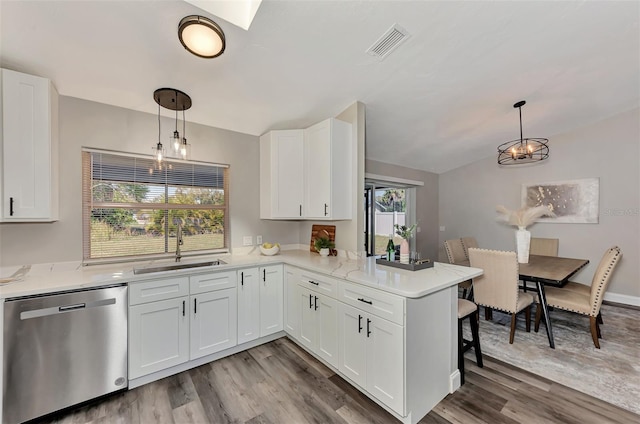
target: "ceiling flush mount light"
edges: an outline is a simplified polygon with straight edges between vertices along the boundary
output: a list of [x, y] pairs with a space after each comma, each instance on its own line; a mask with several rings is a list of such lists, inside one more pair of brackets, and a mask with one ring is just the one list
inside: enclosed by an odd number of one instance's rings
[[502, 144], [498, 147], [498, 165], [510, 165], [523, 164], [542, 161], [549, 157], [548, 139], [544, 138], [523, 138], [522, 125], [522, 120], [521, 107], [525, 105], [526, 101], [522, 100], [512, 106], [519, 109], [520, 119], [520, 139], [513, 140]]
[[[187, 141], [185, 134], [185, 110], [189, 109], [192, 105], [191, 97], [179, 90], [172, 88], [161, 88], [154, 91], [153, 97], [158, 105], [158, 142], [154, 150], [154, 155], [158, 163], [161, 163], [165, 154], [164, 148], [160, 140], [160, 106], [172, 110], [176, 111], [176, 117], [175, 130], [172, 139], [172, 148], [175, 154], [179, 154], [184, 159], [188, 159], [189, 151]], [[178, 111], [182, 110], [183, 116], [183, 138], [181, 139], [178, 130]]]
[[221, 28], [213, 21], [203, 16], [191, 15], [182, 19], [179, 24], [178, 33], [180, 41], [184, 47], [194, 55], [204, 58], [214, 58], [219, 56], [224, 52], [226, 45], [225, 35]]

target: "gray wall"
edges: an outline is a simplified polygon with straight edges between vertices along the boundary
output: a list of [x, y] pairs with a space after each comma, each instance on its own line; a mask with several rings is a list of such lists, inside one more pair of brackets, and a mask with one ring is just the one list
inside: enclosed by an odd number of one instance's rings
[[416, 234], [416, 248], [421, 254], [423, 258], [437, 259], [438, 241], [438, 204], [439, 200], [438, 185], [439, 176], [433, 173], [375, 161], [371, 160], [366, 160], [366, 173], [368, 173], [406, 179], [423, 182], [424, 186], [420, 187], [416, 187], [416, 217], [420, 228], [420, 232]]
[[612, 245], [619, 245], [624, 256], [612, 278], [608, 293], [611, 300], [640, 305], [640, 215], [640, 109], [634, 109], [573, 132], [554, 136], [537, 132], [531, 136], [550, 138], [550, 157], [547, 161], [533, 165], [499, 167], [493, 156], [440, 175], [439, 183], [440, 201], [439, 209], [440, 225], [445, 226], [445, 231], [440, 233], [439, 248], [447, 239], [474, 235], [481, 247], [508, 250], [515, 250], [514, 228], [497, 222], [496, 205], [501, 204], [510, 209], [520, 208], [521, 184], [526, 183], [547, 182], [596, 177], [600, 179], [599, 224], [537, 223], [528, 228], [534, 237], [560, 238], [559, 256], [590, 259], [590, 264], [572, 279], [588, 285], [605, 250]]
[[[157, 115], [148, 114], [79, 99], [60, 96], [60, 150], [59, 155], [60, 177], [60, 221], [53, 223], [31, 224], [0, 224], [0, 266], [69, 261], [78, 261], [82, 259], [81, 168], [81, 147], [90, 147], [145, 154], [151, 154], [158, 137]], [[298, 226], [291, 222], [263, 221], [259, 219], [259, 137], [195, 124], [187, 122], [186, 135], [193, 149], [191, 158], [195, 160], [230, 164], [230, 194], [229, 204], [232, 248], [242, 246], [242, 235], [262, 236], [265, 241], [277, 241], [282, 244], [298, 243]], [[167, 146], [175, 122], [165, 109], [162, 121], [161, 141]]]

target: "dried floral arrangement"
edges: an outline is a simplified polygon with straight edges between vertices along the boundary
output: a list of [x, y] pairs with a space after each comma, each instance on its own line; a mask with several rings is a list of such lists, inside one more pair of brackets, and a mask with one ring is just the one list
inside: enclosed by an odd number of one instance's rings
[[539, 218], [543, 216], [548, 216], [553, 217], [555, 215], [548, 206], [541, 205], [534, 207], [525, 207], [518, 210], [510, 210], [500, 204], [495, 209], [502, 215], [502, 219], [507, 223], [519, 227], [519, 229], [525, 229], [532, 224]]
[[395, 232], [396, 234], [406, 240], [408, 240], [413, 234], [413, 233], [417, 226], [417, 223], [415, 223], [409, 227], [405, 225], [401, 225], [395, 224], [394, 226], [396, 231]]

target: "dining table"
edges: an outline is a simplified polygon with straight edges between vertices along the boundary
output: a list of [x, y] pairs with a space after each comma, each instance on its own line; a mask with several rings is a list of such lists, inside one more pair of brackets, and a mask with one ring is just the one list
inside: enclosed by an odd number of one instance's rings
[[[573, 275], [588, 264], [590, 260], [563, 257], [536, 255], [530, 254], [528, 263], [519, 263], [519, 278], [523, 283], [525, 292], [527, 282], [531, 282], [536, 284], [536, 291], [539, 298], [549, 343], [551, 348], [555, 350], [552, 328], [544, 288], [546, 285], [560, 288], [565, 286]], [[469, 265], [469, 260], [462, 263], [457, 263], [457, 265]]]
[[553, 256], [533, 255], [530, 254], [528, 263], [519, 263], [519, 277], [523, 282], [525, 292], [527, 282], [532, 282], [536, 284], [536, 288], [541, 307], [550, 347], [555, 348], [551, 323], [544, 288], [545, 285], [561, 288], [565, 286], [573, 275], [588, 264], [589, 260]]

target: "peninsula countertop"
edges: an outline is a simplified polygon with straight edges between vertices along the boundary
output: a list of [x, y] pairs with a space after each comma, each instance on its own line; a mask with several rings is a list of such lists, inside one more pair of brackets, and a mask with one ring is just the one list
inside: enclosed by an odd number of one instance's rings
[[481, 275], [481, 269], [436, 262], [433, 267], [417, 271], [410, 271], [376, 264], [375, 257], [356, 259], [345, 257], [322, 257], [315, 253], [299, 250], [283, 250], [276, 256], [263, 256], [258, 253], [244, 254], [225, 254], [187, 258], [183, 259], [182, 263], [199, 262], [220, 259], [226, 263], [214, 266], [191, 268], [134, 275], [133, 268], [173, 263], [169, 260], [85, 266], [78, 262], [34, 265], [22, 280], [0, 285], [0, 299], [42, 294], [110, 285], [214, 272], [223, 272], [242, 268], [283, 263], [377, 289], [409, 298], [418, 298]]

